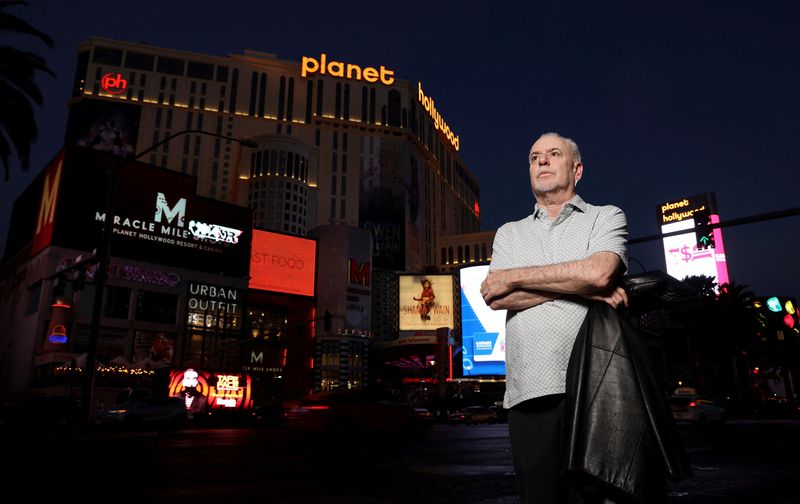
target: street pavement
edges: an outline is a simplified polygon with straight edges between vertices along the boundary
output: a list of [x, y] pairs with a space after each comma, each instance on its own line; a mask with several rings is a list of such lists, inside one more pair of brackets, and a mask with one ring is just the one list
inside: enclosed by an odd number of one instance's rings
[[[182, 430], [56, 434], [44, 432], [20, 433], [3, 440], [12, 465], [5, 471], [4, 480], [17, 486], [32, 499], [54, 498], [92, 502], [265, 502], [281, 504], [308, 503], [459, 503], [516, 504], [514, 476], [506, 425], [436, 425], [414, 437], [326, 439], [277, 427], [243, 428], [191, 428]], [[800, 480], [800, 421], [739, 421], [719, 426], [679, 426], [694, 472], [693, 479], [669, 485], [669, 503], [800, 503], [796, 482]], [[25, 485], [32, 475], [37, 484]]]

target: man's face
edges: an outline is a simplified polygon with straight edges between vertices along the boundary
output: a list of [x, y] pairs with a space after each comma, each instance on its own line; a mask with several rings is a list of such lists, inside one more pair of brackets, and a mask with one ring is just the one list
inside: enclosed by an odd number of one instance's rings
[[198, 373], [191, 369], [185, 371], [182, 384], [186, 389], [192, 388], [196, 388], [198, 384]]
[[574, 192], [575, 185], [582, 175], [583, 164], [574, 161], [571, 150], [564, 140], [558, 137], [547, 135], [536, 141], [531, 150], [529, 171], [532, 190], [537, 195], [542, 195], [563, 192], [570, 193]]

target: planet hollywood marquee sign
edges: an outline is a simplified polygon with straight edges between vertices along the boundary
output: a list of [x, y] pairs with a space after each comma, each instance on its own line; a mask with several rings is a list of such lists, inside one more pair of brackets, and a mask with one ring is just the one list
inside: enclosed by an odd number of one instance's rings
[[[207, 223], [190, 219], [186, 226], [187, 198], [180, 198], [171, 207], [165, 194], [159, 191], [155, 198], [155, 212], [152, 218], [117, 215], [113, 218], [113, 233], [117, 235], [191, 249], [214, 252], [219, 251], [218, 245], [234, 245], [238, 243], [242, 230], [211, 223]], [[106, 218], [105, 212], [95, 211], [95, 222], [105, 222]]]

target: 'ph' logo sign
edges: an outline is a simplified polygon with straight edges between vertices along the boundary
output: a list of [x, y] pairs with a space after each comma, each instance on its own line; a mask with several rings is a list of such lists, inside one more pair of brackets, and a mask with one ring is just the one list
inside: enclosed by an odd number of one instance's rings
[[127, 80], [123, 78], [122, 74], [117, 73], [117, 74], [110, 73], [103, 76], [101, 83], [102, 88], [109, 93], [114, 94], [120, 94], [124, 92], [127, 88]]

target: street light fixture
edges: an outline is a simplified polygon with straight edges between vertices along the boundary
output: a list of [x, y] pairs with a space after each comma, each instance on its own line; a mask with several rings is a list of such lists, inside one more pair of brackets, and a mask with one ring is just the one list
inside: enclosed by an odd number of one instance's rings
[[237, 142], [242, 146], [252, 148], [257, 147], [257, 143], [249, 139], [241, 139], [202, 130], [185, 130], [170, 135], [130, 158], [116, 158], [108, 175], [108, 185], [107, 198], [105, 206], [105, 218], [100, 242], [95, 255], [97, 265], [94, 277], [94, 295], [88, 347], [86, 357], [84, 384], [81, 403], [87, 424], [91, 418], [94, 384], [96, 372], [96, 357], [104, 289], [107, 277], [107, 272], [109, 263], [117, 187], [117, 178], [118, 172], [125, 164], [133, 162], [154, 151], [159, 147], [177, 137], [188, 134], [198, 134], [211, 136]]

